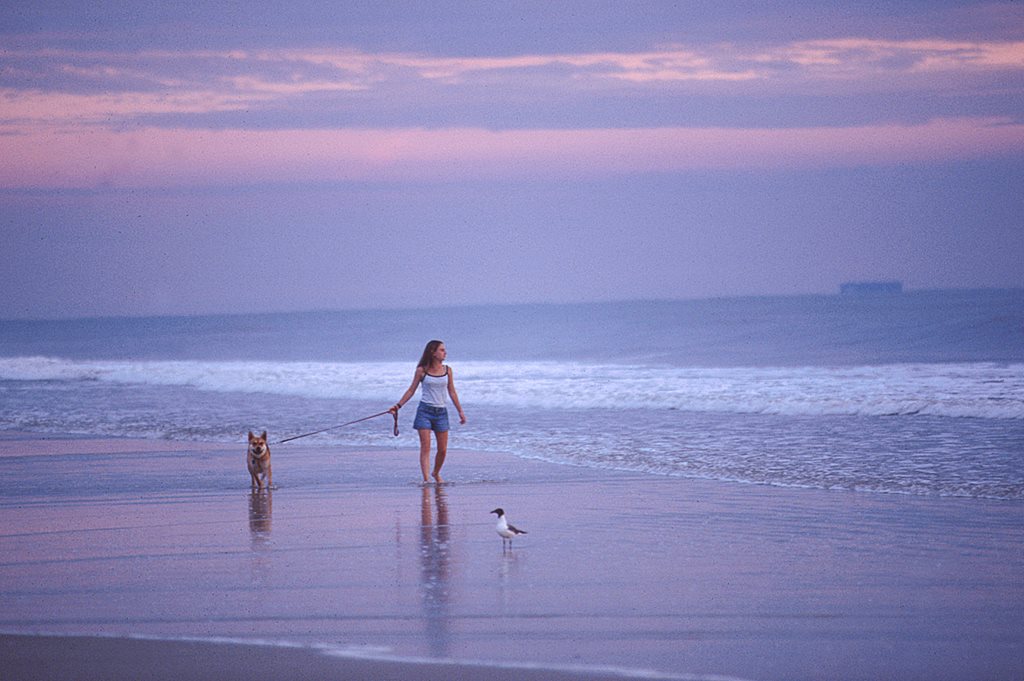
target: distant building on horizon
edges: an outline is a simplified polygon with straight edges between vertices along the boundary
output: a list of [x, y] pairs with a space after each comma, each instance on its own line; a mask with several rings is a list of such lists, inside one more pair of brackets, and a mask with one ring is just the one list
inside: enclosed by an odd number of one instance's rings
[[840, 295], [893, 295], [902, 293], [902, 282], [898, 281], [878, 281], [876, 282], [848, 282], [840, 284]]

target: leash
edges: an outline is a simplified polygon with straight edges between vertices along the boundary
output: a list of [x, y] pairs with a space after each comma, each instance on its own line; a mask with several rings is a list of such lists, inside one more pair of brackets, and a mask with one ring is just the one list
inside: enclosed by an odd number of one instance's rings
[[[347, 426], [391, 413], [389, 410], [369, 416], [319, 430], [283, 439], [273, 444], [280, 444], [294, 440], [325, 432]], [[394, 420], [394, 434], [397, 438], [399, 434], [398, 419], [398, 414], [393, 412]]]

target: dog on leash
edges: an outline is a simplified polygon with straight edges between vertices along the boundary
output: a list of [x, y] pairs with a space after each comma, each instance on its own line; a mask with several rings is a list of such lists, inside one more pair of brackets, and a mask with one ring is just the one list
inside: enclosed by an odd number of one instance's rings
[[248, 434], [247, 467], [251, 477], [253, 489], [263, 490], [265, 488], [269, 490], [272, 484], [271, 459], [270, 450], [267, 441], [267, 432], [265, 431], [259, 436], [254, 435], [250, 430]]

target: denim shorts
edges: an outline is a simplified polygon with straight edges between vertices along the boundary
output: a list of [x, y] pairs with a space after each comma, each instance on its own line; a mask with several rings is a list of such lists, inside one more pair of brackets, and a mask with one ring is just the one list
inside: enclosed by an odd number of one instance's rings
[[445, 432], [450, 430], [447, 409], [444, 407], [434, 407], [420, 402], [414, 419], [413, 428], [417, 430], [432, 430], [435, 432]]

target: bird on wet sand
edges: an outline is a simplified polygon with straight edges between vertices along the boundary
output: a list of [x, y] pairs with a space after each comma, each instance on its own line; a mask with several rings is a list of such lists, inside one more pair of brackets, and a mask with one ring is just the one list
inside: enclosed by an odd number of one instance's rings
[[511, 549], [512, 539], [519, 535], [527, 534], [527, 532], [519, 529], [508, 523], [503, 509], [499, 507], [490, 512], [498, 516], [496, 527], [497, 533], [502, 537], [503, 543], [503, 549], [505, 549], [507, 543], [508, 548]]

